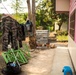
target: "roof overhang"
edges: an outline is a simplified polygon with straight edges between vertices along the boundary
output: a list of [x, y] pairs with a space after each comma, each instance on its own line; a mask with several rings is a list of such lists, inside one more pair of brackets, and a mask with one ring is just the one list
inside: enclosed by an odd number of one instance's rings
[[66, 13], [67, 12], [68, 14], [70, 5], [70, 0], [55, 0], [55, 9], [56, 13]]

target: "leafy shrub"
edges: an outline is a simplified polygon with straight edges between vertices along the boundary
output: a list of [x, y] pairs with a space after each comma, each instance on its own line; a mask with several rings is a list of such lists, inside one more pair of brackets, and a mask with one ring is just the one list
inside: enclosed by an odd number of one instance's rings
[[57, 41], [68, 41], [68, 36], [62, 35], [61, 37], [60, 35], [56, 37], [57, 39]]
[[68, 35], [68, 31], [56, 31], [57, 33], [57, 35], [63, 35], [67, 36]]

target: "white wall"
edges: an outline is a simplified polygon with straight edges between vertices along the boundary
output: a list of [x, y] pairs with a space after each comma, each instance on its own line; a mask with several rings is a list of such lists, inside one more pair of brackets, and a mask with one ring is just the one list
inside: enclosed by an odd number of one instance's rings
[[65, 23], [63, 23], [61, 29], [62, 31], [66, 31], [67, 29], [67, 24]]
[[57, 22], [55, 22], [55, 30], [58, 30], [59, 26], [58, 27]]
[[73, 64], [76, 72], [76, 43], [72, 40], [70, 36], [68, 36], [68, 41], [69, 39], [68, 44], [68, 46], [71, 58], [72, 58]]
[[[66, 31], [67, 29], [67, 24], [65, 23], [63, 23], [61, 27], [61, 28], [62, 31]], [[55, 22], [55, 30], [58, 30], [59, 26], [58, 27], [57, 22]]]
[[56, 11], [69, 11], [70, 0], [56, 0]]

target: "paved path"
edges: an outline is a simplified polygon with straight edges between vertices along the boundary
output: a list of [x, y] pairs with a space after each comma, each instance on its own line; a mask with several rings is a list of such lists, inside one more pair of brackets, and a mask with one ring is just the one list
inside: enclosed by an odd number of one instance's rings
[[22, 66], [22, 67], [24, 74], [22, 74], [20, 75], [25, 75], [25, 74], [28, 75], [49, 75], [50, 71], [51, 73], [51, 68], [53, 63], [53, 59], [55, 52], [55, 50], [50, 49], [48, 50], [42, 50], [38, 53], [32, 57], [32, 58], [29, 62], [28, 64]]
[[55, 54], [52, 68], [51, 73], [50, 75], [63, 75], [63, 74], [62, 70], [64, 66], [70, 66], [72, 69], [73, 72], [73, 69], [70, 57], [68, 51], [68, 47], [57, 47], [55, 51]]
[[[73, 70], [70, 58], [68, 51], [68, 47], [65, 47], [57, 46], [57, 48], [52, 49], [40, 50], [36, 50], [33, 52], [31, 52], [31, 60], [30, 58], [29, 63], [22, 66], [22, 73], [19, 75], [63, 75], [62, 70], [64, 66], [70, 66], [72, 69]], [[0, 70], [2, 67], [2, 65], [4, 62], [2, 58], [0, 58], [0, 68], [1, 66]], [[2, 75], [1, 73], [0, 75]]]
[[68, 47], [58, 47], [54, 49], [44, 50], [41, 51], [36, 55], [35, 56], [33, 59], [32, 57], [28, 64], [22, 66], [23, 74], [20, 75], [63, 75], [63, 74], [62, 70], [64, 66], [70, 66], [72, 69], [73, 71], [73, 69], [69, 55], [68, 51]]

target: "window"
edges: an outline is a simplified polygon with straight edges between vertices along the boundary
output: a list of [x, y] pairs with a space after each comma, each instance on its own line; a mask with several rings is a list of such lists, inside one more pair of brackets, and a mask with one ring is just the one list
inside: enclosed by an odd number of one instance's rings
[[70, 17], [70, 35], [73, 40], [74, 40], [75, 32], [75, 10]]

